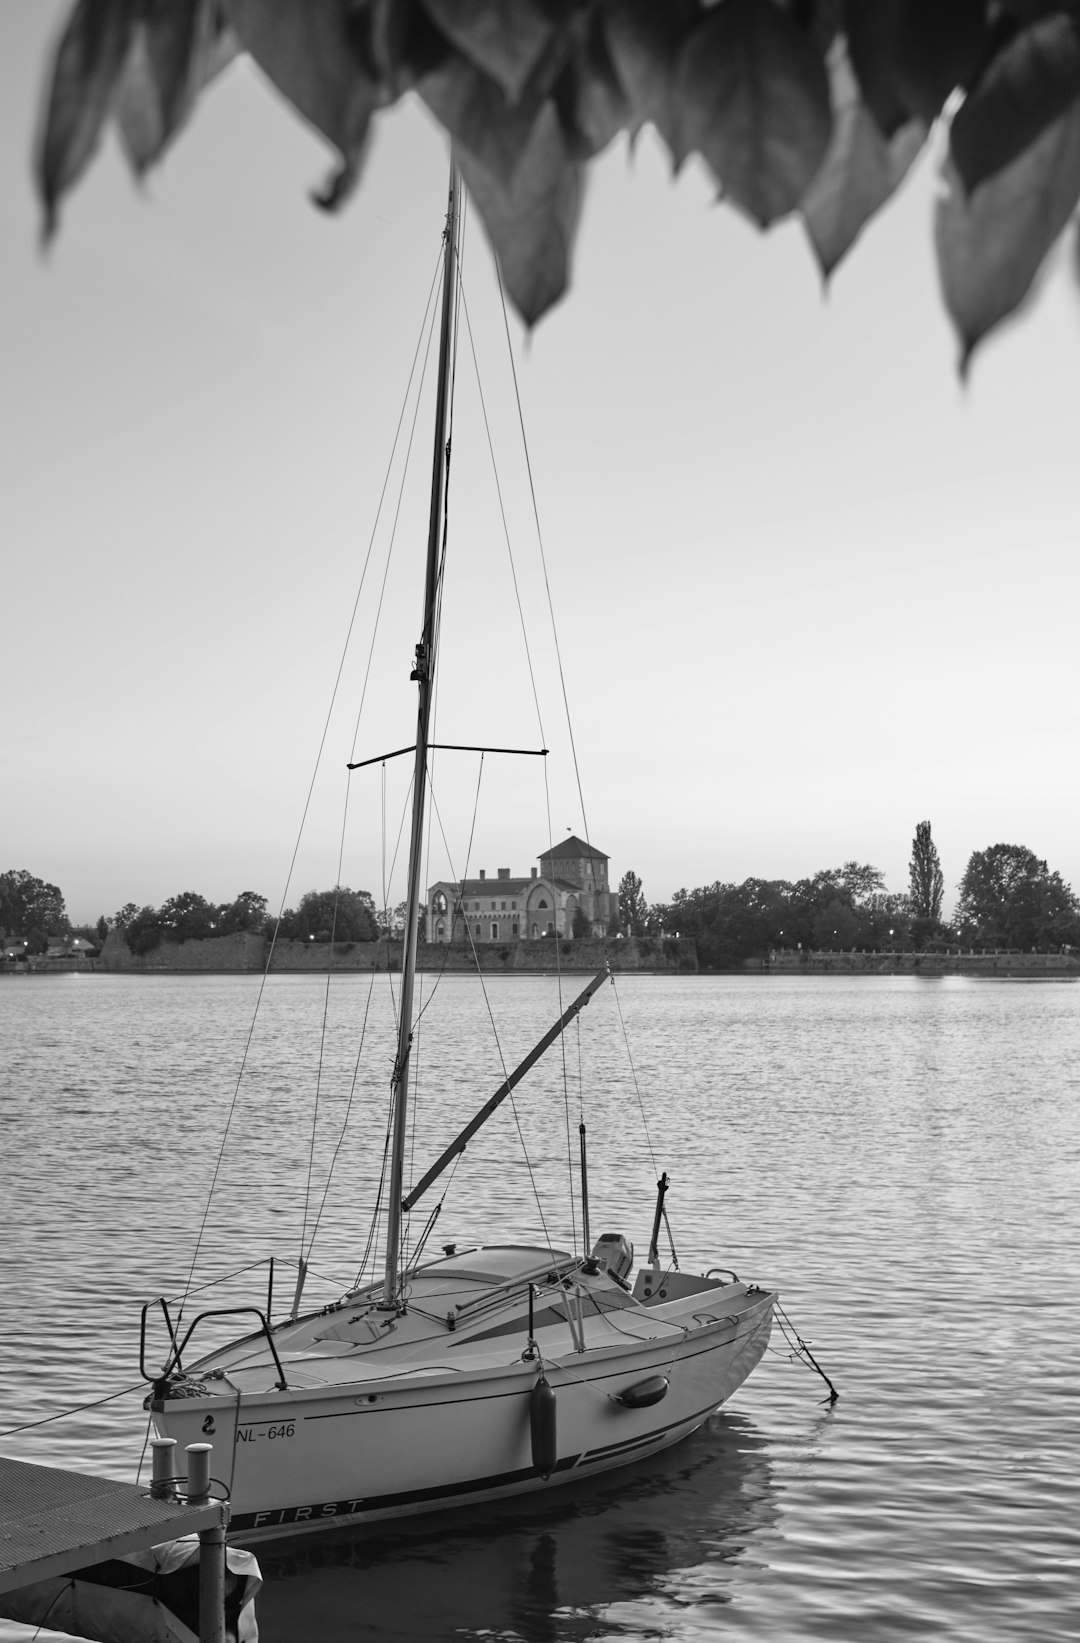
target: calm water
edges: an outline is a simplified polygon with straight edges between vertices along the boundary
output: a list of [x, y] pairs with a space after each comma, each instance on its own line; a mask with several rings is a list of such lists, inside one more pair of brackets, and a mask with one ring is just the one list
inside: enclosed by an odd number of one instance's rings
[[[501, 1236], [572, 1238], [563, 1198], [567, 1120], [575, 1143], [580, 1099], [589, 1128], [593, 1231], [622, 1230], [646, 1247], [657, 1167], [670, 1172], [672, 1232], [684, 1267], [721, 1264], [780, 1288], [785, 1306], [842, 1394], [830, 1412], [820, 1380], [776, 1345], [725, 1413], [667, 1456], [589, 1486], [506, 1507], [259, 1554], [268, 1583], [258, 1603], [263, 1643], [360, 1640], [845, 1639], [1053, 1640], [1080, 1635], [1077, 1601], [1080, 1495], [1080, 986], [940, 979], [621, 979], [617, 989], [653, 1147], [646, 1145], [612, 989], [602, 988], [566, 1048], [569, 1110], [558, 1049], [518, 1092], [517, 1110], [541, 1198], [537, 1208], [510, 1111], [462, 1159], [439, 1224], [439, 1239]], [[184, 1286], [259, 986], [252, 978], [58, 977], [0, 981], [0, 1108], [5, 1144], [2, 1426], [30, 1422], [136, 1384], [140, 1303]], [[385, 1131], [387, 979], [341, 978], [331, 991], [317, 1115], [306, 1065], [318, 1045], [324, 992], [316, 978], [277, 977], [268, 989], [197, 1271], [199, 1281], [272, 1253], [295, 1260], [308, 1175], [319, 1198], [348, 1106], [354, 1118], [326, 1198], [309, 1299], [328, 1298], [355, 1275]], [[559, 1011], [553, 983], [541, 978], [494, 978], [487, 990], [492, 1010], [516, 1020], [495, 1049], [479, 983], [457, 976], [440, 986], [418, 1041], [423, 1080], [435, 1093], [418, 1117], [414, 1145], [418, 1173]], [[134, 1478], [145, 1430], [138, 1394], [1, 1441], [4, 1453]], [[353, 1084], [354, 1027], [365, 1019], [374, 1066]], [[0, 1621], [0, 1640], [32, 1635]]]

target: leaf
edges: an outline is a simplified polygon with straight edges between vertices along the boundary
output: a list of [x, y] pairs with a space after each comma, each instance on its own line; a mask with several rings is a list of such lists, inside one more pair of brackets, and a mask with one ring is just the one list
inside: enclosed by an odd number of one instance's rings
[[632, 123], [630, 107], [613, 64], [599, 11], [591, 10], [583, 18], [576, 50], [571, 53], [563, 73], [552, 89], [565, 132], [572, 135], [575, 156], [581, 158], [597, 154], [622, 130]]
[[889, 138], [909, 120], [911, 111], [897, 84], [895, 50], [901, 0], [845, 0], [845, 23], [849, 54], [861, 91], [863, 101], [883, 134]]
[[723, 0], [684, 43], [679, 56], [673, 150], [678, 160], [693, 150], [702, 154], [731, 198], [763, 227], [795, 207], [821, 164], [830, 142], [832, 119], [826, 70], [812, 39], [768, 0]]
[[447, 39], [478, 68], [497, 83], [512, 104], [520, 98], [557, 33], [557, 25], [531, 0], [500, 0], [497, 5], [488, 0], [423, 0], [425, 9]]
[[911, 121], [890, 139], [885, 137], [863, 103], [859, 88], [844, 46], [838, 40], [829, 58], [835, 126], [825, 161], [800, 201], [799, 209], [824, 276], [828, 277], [855, 241], [863, 227], [896, 190], [924, 145], [927, 130], [921, 122]]
[[57, 230], [59, 201], [82, 174], [96, 150], [131, 40], [134, 0], [79, 0], [61, 37], [54, 57], [43, 129], [37, 147], [35, 173], [45, 212], [44, 233], [46, 240]]
[[453, 52], [443, 66], [417, 83], [416, 90], [451, 137], [461, 160], [467, 153], [502, 186], [510, 186], [526, 149], [543, 102], [537, 95], [511, 104], [499, 85], [464, 58]]
[[967, 97], [950, 124], [950, 150], [958, 172], [969, 192], [1018, 156], [1050, 124], [1057, 119], [1080, 94], [1080, 38], [1075, 19], [1058, 14], [1016, 35], [1002, 50]]
[[944, 302], [962, 343], [961, 368], [965, 371], [978, 341], [1023, 303], [1049, 251], [1066, 224], [1080, 196], [1080, 105], [1075, 105], [1018, 158], [981, 185], [969, 198], [952, 161], [947, 159], [943, 171], [948, 191], [938, 200], [935, 217], [935, 237]]
[[1066, 10], [1076, 11], [1074, 0], [999, 0], [999, 10], [1023, 23], [1029, 23]]
[[116, 96], [116, 114], [123, 142], [137, 175], [156, 162], [191, 114], [200, 91], [229, 63], [240, 45], [222, 16], [216, 0], [168, 0], [154, 7], [136, 24]]
[[554, 105], [547, 101], [538, 116], [527, 148], [519, 160], [512, 188], [505, 188], [469, 155], [460, 155], [461, 172], [482, 218], [513, 303], [527, 324], [531, 325], [563, 295], [567, 287], [570, 256], [579, 216], [583, 190], [581, 165], [571, 157]]
[[978, 68], [989, 43], [985, 0], [901, 0], [895, 41], [896, 83], [909, 110], [929, 123], [937, 117], [954, 88], [965, 85]]
[[450, 55], [450, 48], [427, 14], [419, 0], [363, 0], [362, 5], [349, 13], [349, 31], [353, 47], [360, 51], [363, 66], [368, 69], [372, 78], [397, 95], [414, 83], [419, 74], [432, 71]]
[[674, 83], [679, 52], [686, 37], [700, 21], [701, 12], [695, 0], [666, 0], [662, 7], [653, 0], [602, 0], [602, 26], [613, 66], [631, 112], [630, 129], [634, 132], [649, 120], [663, 133], [668, 133], [674, 126]]
[[277, 88], [309, 122], [337, 147], [343, 158], [343, 166], [316, 202], [329, 209], [338, 206], [351, 190], [359, 174], [372, 113], [394, 95], [375, 81], [351, 43], [346, 8], [337, 0], [245, 0], [221, 0], [241, 44]]
[[844, 23], [845, 0], [811, 0], [811, 4], [798, 8], [798, 18], [810, 32], [820, 52], [824, 58], [843, 29]]

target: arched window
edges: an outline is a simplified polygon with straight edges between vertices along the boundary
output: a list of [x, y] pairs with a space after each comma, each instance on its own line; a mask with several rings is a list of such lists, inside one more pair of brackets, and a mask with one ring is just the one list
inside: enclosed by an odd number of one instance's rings
[[515, 938], [519, 935], [519, 926], [517, 922], [514, 922], [512, 926], [512, 934]]
[[491, 923], [491, 940], [497, 940], [499, 935], [499, 927], [497, 921], [493, 920]]
[[534, 922], [531, 928], [531, 934], [534, 939], [538, 936], [538, 925]]
[[546, 909], [548, 906], [546, 899], [541, 898], [537, 904], [538, 908], [542, 909]]

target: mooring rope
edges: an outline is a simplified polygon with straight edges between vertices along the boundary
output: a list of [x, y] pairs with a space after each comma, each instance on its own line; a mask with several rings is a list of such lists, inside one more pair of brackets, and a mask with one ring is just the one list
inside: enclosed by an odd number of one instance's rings
[[774, 1312], [785, 1340], [791, 1349], [788, 1361], [801, 1361], [808, 1367], [812, 1367], [829, 1388], [829, 1401], [830, 1406], [837, 1401], [839, 1394], [834, 1384], [817, 1361], [806, 1342], [802, 1339], [790, 1318], [776, 1299], [774, 1303]]

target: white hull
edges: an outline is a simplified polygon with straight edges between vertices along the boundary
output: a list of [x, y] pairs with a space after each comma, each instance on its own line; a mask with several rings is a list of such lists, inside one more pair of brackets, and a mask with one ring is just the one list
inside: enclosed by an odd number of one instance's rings
[[[188, 1442], [213, 1443], [213, 1473], [231, 1494], [233, 1538], [244, 1543], [321, 1527], [421, 1513], [558, 1485], [633, 1461], [673, 1444], [700, 1425], [745, 1379], [765, 1351], [771, 1325], [773, 1294], [690, 1279], [692, 1292], [661, 1305], [645, 1306], [627, 1300], [622, 1311], [585, 1319], [574, 1340], [566, 1324], [536, 1329], [539, 1359], [521, 1360], [527, 1332], [510, 1327], [495, 1343], [429, 1337], [418, 1350], [369, 1352], [349, 1365], [333, 1356], [334, 1384], [245, 1391], [243, 1383], [266, 1370], [266, 1341], [248, 1341], [245, 1367], [226, 1369], [230, 1388], [207, 1396], [170, 1397], [154, 1406], [158, 1432], [178, 1440], [178, 1454]], [[556, 1461], [549, 1478], [542, 1477], [533, 1459], [529, 1404], [542, 1365], [556, 1400]], [[650, 1407], [624, 1407], [615, 1396], [654, 1377], [666, 1380], [667, 1392]], [[286, 1376], [312, 1371], [318, 1362], [318, 1346], [280, 1353]], [[207, 1386], [209, 1359], [195, 1371]], [[259, 1368], [251, 1363], [252, 1349], [261, 1349]]]

